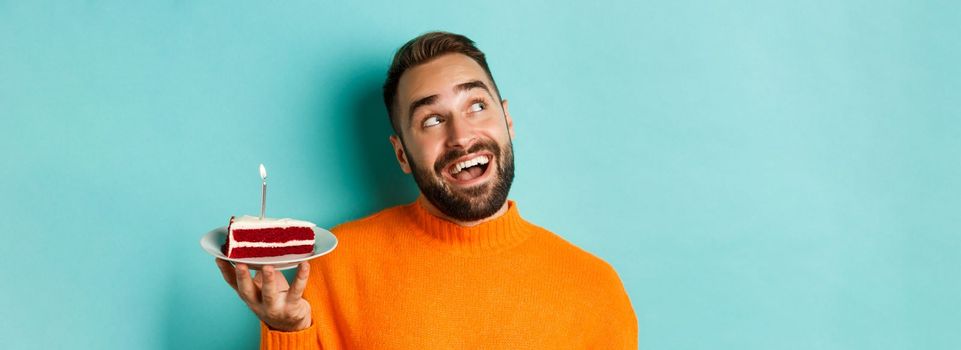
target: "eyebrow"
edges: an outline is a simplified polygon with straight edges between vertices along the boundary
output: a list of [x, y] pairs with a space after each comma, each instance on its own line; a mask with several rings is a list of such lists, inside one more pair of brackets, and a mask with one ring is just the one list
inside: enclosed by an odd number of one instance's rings
[[[437, 101], [438, 95], [436, 94], [417, 99], [410, 105], [408, 115], [408, 124], [411, 124], [414, 113], [418, 108], [434, 104]], [[479, 80], [474, 80], [456, 85], [453, 90], [456, 92], [467, 91], [476, 88], [484, 89], [493, 100], [493, 97], [490, 90], [485, 83]]]

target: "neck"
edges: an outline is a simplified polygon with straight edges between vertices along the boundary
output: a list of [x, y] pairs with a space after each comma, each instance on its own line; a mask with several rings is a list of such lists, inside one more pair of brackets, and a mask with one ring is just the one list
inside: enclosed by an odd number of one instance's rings
[[496, 219], [506, 213], [508, 209], [508, 203], [506, 200], [503, 204], [495, 213], [488, 217], [473, 221], [463, 221], [452, 218], [446, 215], [438, 209], [428, 200], [421, 194], [417, 200], [430, 214], [461, 226], [470, 227], [478, 225], [484, 222]]

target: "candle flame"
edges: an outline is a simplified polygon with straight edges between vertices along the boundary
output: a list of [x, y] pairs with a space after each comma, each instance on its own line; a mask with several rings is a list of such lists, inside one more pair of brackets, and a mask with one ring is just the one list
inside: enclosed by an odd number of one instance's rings
[[265, 180], [267, 176], [266, 170], [263, 164], [260, 164], [259, 169], [260, 175], [263, 181], [264, 180]]

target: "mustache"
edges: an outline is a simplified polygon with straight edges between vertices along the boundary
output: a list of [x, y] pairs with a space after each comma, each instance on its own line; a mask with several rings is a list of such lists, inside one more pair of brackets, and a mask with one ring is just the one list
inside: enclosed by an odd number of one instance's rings
[[500, 159], [500, 148], [493, 140], [481, 140], [476, 143], [466, 150], [459, 148], [450, 150], [446, 152], [435, 162], [434, 169], [436, 173], [440, 174], [443, 170], [446, 167], [451, 163], [460, 158], [469, 154], [486, 150], [494, 154], [495, 158]]

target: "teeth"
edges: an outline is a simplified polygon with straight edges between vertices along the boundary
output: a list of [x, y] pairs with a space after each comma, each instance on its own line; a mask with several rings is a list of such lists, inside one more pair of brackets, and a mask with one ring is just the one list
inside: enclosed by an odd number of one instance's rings
[[456, 164], [452, 169], [451, 174], [456, 175], [464, 169], [475, 165], [482, 164], [486, 164], [489, 162], [489, 158], [486, 156], [477, 156], [479, 157], [472, 158]]

